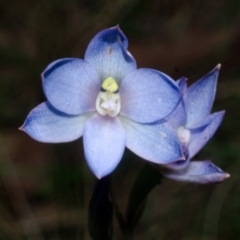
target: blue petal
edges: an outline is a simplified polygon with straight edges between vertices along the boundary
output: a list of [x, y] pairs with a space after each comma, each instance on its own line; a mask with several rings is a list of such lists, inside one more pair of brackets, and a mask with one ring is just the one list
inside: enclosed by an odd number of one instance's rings
[[186, 81], [187, 83], [187, 78], [185, 77], [181, 77], [181, 78], [176, 81], [176, 82], [180, 89], [182, 93], [185, 93], [187, 90], [187, 85]]
[[87, 111], [91, 111], [95, 109], [95, 104], [96, 98], [101, 86], [101, 83], [98, 75], [94, 68], [89, 64], [80, 59], [67, 58], [58, 60], [50, 64], [42, 74], [43, 82], [43, 89], [47, 99], [56, 109], [65, 113], [78, 115]]
[[60, 112], [51, 106], [48, 102], [44, 102], [32, 110], [27, 117], [23, 125], [20, 129], [24, 131], [33, 138], [38, 141], [50, 143], [56, 143], [67, 142], [75, 140], [81, 137], [83, 133], [83, 128], [85, 121], [94, 113], [88, 113], [77, 116], [66, 115], [66, 114]]
[[[211, 114], [206, 117], [199, 122], [198, 122], [192, 126], [187, 129], [191, 130], [195, 131], [194, 130], [199, 128], [203, 128], [211, 123], [216, 117], [216, 115], [220, 114], [217, 112], [212, 114]], [[224, 115], [224, 110], [223, 113]]]
[[175, 129], [179, 128], [180, 127], [185, 125], [186, 123], [186, 114], [185, 107], [183, 99], [182, 99], [175, 110], [168, 116], [165, 118], [171, 126]]
[[179, 181], [190, 182], [200, 184], [209, 184], [222, 182], [222, 181], [230, 176], [230, 175], [224, 172], [210, 161], [208, 160], [204, 160], [206, 161], [194, 161], [189, 163], [188, 167], [179, 171], [170, 170], [162, 169], [162, 174], [171, 179]]
[[209, 73], [191, 86], [189, 88], [187, 94], [186, 104], [187, 118], [187, 127], [190, 127], [200, 121], [204, 118], [210, 114], [212, 106], [215, 96], [217, 80], [219, 73], [220, 68], [220, 64], [219, 64]]
[[190, 159], [189, 157], [185, 156], [186, 160], [180, 160], [169, 164], [163, 165], [163, 167], [168, 169], [177, 170], [183, 169], [187, 167], [189, 165]]
[[118, 26], [107, 29], [100, 32], [93, 38], [89, 44], [85, 53], [84, 59], [94, 67], [100, 76], [101, 80], [105, 80], [106, 78], [110, 77], [114, 78], [118, 83], [130, 72], [136, 69], [136, 64], [135, 60], [129, 52], [127, 51], [128, 43], [127, 39], [123, 33]]
[[222, 112], [218, 112], [211, 115], [212, 120], [206, 127], [206, 125], [202, 127], [194, 129], [191, 129], [191, 136], [188, 148], [189, 152], [189, 157], [191, 158], [197, 154], [201, 149], [208, 141], [213, 135], [214, 134], [221, 123], [224, 115], [225, 111], [220, 111]]
[[139, 69], [132, 72], [125, 77], [122, 82], [120, 87], [121, 105], [121, 114], [126, 116], [135, 121], [143, 123], [148, 123], [156, 121], [161, 119], [165, 117], [171, 113], [177, 106], [181, 98], [181, 93], [175, 82], [168, 76], [158, 71], [150, 69]]
[[181, 100], [176, 109], [169, 115], [165, 118], [174, 129], [176, 129], [182, 126], [185, 126], [186, 122], [186, 116], [185, 103], [187, 87], [186, 80], [187, 82], [187, 78], [183, 77], [176, 81], [176, 82], [183, 95]]
[[118, 118], [114, 118], [106, 116], [95, 114], [86, 123], [84, 129], [83, 137], [84, 149], [86, 159], [89, 166], [92, 171], [99, 179], [111, 173], [117, 166], [121, 159], [124, 152], [125, 146], [125, 142], [126, 136], [125, 131], [121, 123]]
[[129, 149], [142, 158], [152, 162], [162, 164], [166, 164], [182, 159], [184, 159], [182, 153], [181, 149], [181, 145], [173, 129], [167, 123], [163, 121], [153, 124], [142, 124], [132, 121], [132, 120], [122, 116], [120, 116], [121, 121], [126, 130], [126, 134], [127, 136], [126, 141], [126, 145]]

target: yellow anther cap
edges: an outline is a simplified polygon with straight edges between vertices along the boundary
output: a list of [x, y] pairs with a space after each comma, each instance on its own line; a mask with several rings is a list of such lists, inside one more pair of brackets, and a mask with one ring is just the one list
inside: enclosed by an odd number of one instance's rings
[[101, 86], [104, 91], [105, 89], [105, 91], [113, 93], [118, 92], [118, 85], [116, 81], [111, 77], [108, 77], [108, 78], [104, 80]]

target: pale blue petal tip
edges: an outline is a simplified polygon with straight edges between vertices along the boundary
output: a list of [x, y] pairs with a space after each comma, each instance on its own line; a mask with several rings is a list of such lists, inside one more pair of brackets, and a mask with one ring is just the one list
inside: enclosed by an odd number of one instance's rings
[[106, 29], [99, 32], [95, 37], [96, 39], [97, 37], [103, 41], [108, 43], [111, 44], [117, 42], [122, 45], [126, 50], [128, 46], [128, 41], [125, 35], [120, 28], [118, 24], [117, 26]]
[[85, 157], [89, 166], [92, 171], [99, 179], [109, 174], [116, 168], [122, 157], [125, 147], [126, 135], [125, 130], [122, 125], [119, 119], [106, 116], [102, 116], [98, 114], [95, 114], [87, 121], [84, 127], [83, 138], [84, 149]]
[[184, 169], [180, 170], [170, 170], [162, 169], [162, 174], [171, 179], [179, 181], [195, 183], [200, 184], [212, 184], [221, 182], [230, 176], [229, 174], [224, 172], [210, 161], [208, 160], [204, 160], [206, 161], [196, 161], [190, 162], [188, 166]]
[[57, 143], [73, 141], [77, 139], [82, 136], [84, 123], [92, 114], [88, 113], [78, 116], [71, 116], [58, 111], [47, 102], [44, 102], [32, 110], [27, 117], [23, 125], [20, 129], [25, 132], [37, 141], [51, 143]]
[[187, 127], [190, 127], [209, 115], [210, 114], [213, 103], [215, 97], [217, 81], [219, 73], [220, 65], [220, 64], [205, 76], [192, 85], [188, 88], [186, 101], [187, 121]]

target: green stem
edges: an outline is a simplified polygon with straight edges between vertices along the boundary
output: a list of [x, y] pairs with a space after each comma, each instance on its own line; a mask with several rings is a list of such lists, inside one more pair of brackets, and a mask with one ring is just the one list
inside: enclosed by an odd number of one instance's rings
[[115, 195], [113, 189], [112, 182], [110, 179], [110, 186], [109, 190], [113, 205], [114, 210], [116, 215], [117, 220], [120, 227], [124, 236], [124, 239], [127, 240], [134, 240], [134, 238], [133, 231], [130, 229], [128, 227], [122, 213], [120, 212]]

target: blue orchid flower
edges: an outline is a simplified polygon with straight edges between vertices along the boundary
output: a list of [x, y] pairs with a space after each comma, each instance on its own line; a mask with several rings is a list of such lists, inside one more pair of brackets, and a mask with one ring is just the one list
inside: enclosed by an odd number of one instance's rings
[[114, 170], [122, 158], [125, 146], [141, 157], [149, 161], [160, 164], [167, 164], [184, 158], [179, 140], [174, 130], [164, 119], [168, 115], [175, 109], [180, 101], [182, 94], [176, 83], [168, 76], [158, 71], [150, 69], [137, 69], [135, 60], [127, 50], [128, 42], [125, 36], [118, 26], [100, 31], [90, 42], [85, 53], [84, 60], [75, 58], [66, 58], [55, 61], [48, 66], [42, 74], [42, 80], [43, 88], [47, 101], [41, 104], [31, 111], [20, 129], [24, 131], [36, 140], [49, 143], [56, 143], [73, 141], [83, 136], [84, 152], [88, 164], [93, 173], [99, 178], [106, 176]]
[[200, 161], [190, 161], [201, 149], [213, 135], [221, 123], [225, 113], [225, 111], [221, 111], [211, 114], [210, 114], [213, 103], [215, 97], [217, 81], [220, 68], [220, 63], [209, 73], [188, 88], [187, 89], [186, 78], [182, 78], [176, 82], [184, 94], [181, 102], [173, 113], [167, 117], [168, 122], [173, 126], [181, 142], [186, 161], [177, 161], [177, 162], [165, 165], [166, 169], [162, 169], [162, 173], [167, 177], [176, 180], [181, 181], [194, 182], [204, 184], [220, 182], [231, 175], [224, 172], [208, 160]]

